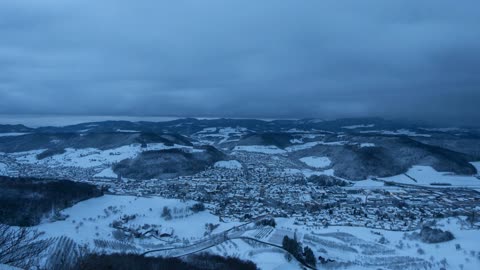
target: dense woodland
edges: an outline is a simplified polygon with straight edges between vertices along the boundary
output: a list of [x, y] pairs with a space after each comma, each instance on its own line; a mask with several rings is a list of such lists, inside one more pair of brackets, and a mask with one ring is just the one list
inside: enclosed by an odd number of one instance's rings
[[13, 178], [0, 176], [0, 212], [0, 223], [17, 226], [33, 226], [38, 224], [42, 218], [54, 216], [58, 211], [72, 206], [80, 201], [103, 195], [102, 191], [93, 185], [65, 180], [37, 179], [35, 178]]
[[198, 152], [190, 153], [180, 149], [170, 149], [154, 151], [147, 151], [143, 152], [135, 158], [123, 160], [114, 166], [113, 169], [117, 174], [127, 178], [136, 179], [169, 178], [187, 175], [192, 175], [202, 171], [216, 162], [225, 159], [225, 155], [220, 151], [214, 147], [210, 146], [204, 146], [200, 148], [204, 151]]
[[215, 255], [203, 254], [190, 256], [183, 260], [176, 258], [164, 258], [144, 257], [139, 255], [127, 254], [100, 255], [92, 254], [83, 258], [76, 266], [73, 270], [108, 270], [112, 269], [121, 270], [161, 270], [165, 269], [186, 270], [221, 270], [225, 269], [234, 270], [256, 270], [258, 269], [254, 263], [250, 261], [243, 261], [237, 258], [229, 257], [223, 257]]

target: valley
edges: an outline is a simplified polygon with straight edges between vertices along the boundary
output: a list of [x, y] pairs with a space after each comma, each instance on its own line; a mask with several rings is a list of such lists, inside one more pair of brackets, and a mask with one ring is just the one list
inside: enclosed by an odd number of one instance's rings
[[[71, 126], [29, 128], [22, 126], [1, 125], [0, 146], [0, 174], [12, 181], [28, 177], [34, 181], [58, 181], [66, 179], [98, 189], [99, 193], [68, 205], [52, 204], [32, 228], [44, 232], [43, 239], [52, 239], [56, 244], [46, 251], [39, 262], [54, 269], [63, 255], [73, 264], [77, 257], [69, 255], [84, 250], [101, 254], [131, 253], [148, 257], [174, 257], [183, 258], [204, 253], [232, 257], [254, 262], [260, 269], [300, 269], [305, 268], [356, 269], [477, 269], [480, 265], [480, 251], [474, 243], [480, 239], [480, 154], [480, 131], [476, 129], [435, 129], [375, 119], [344, 119], [332, 121], [304, 120], [263, 121], [259, 120], [213, 119], [206, 120], [182, 119], [163, 122], [138, 122], [116, 121], [88, 123]], [[423, 242], [419, 235], [428, 227], [451, 232], [455, 239], [436, 243]], [[285, 244], [285, 236], [311, 249], [315, 259], [315, 266], [304, 257], [289, 251]]]

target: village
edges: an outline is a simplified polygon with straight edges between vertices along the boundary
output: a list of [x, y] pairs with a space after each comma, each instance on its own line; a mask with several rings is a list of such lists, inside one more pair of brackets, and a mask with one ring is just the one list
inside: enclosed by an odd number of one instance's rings
[[242, 168], [229, 168], [213, 167], [192, 176], [183, 176], [171, 179], [136, 180], [110, 176], [106, 177], [94, 176], [100, 168], [86, 168], [68, 167], [53, 169], [36, 164], [19, 164], [7, 156], [0, 156], [0, 162], [10, 165], [8, 173], [12, 176], [46, 177], [58, 179], [71, 179], [104, 187], [110, 193], [119, 195], [156, 196], [203, 202], [210, 212], [220, 217], [220, 221], [247, 221], [253, 218], [264, 215], [295, 218], [295, 224], [317, 227], [340, 226], [353, 226], [400, 231], [409, 231], [417, 229], [423, 224], [436, 218], [479, 215], [480, 193], [472, 189], [436, 187], [420, 187], [400, 185], [389, 183], [373, 188], [350, 185], [346, 186], [321, 186], [308, 180], [307, 176], [301, 173], [288, 173], [284, 168], [295, 167], [294, 163], [268, 155], [235, 152], [232, 156], [241, 162]]

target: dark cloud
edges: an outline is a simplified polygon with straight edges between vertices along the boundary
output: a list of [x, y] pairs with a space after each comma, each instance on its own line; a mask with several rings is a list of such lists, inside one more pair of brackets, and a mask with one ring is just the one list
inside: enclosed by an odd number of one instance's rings
[[219, 0], [193, 1], [53, 0], [8, 0], [0, 2], [0, 113], [114, 115], [160, 115], [193, 116], [320, 118], [363, 116], [378, 116], [463, 124], [476, 124], [480, 118], [478, 103], [480, 99], [480, 15], [480, 1], [468, 0], [457, 3], [439, 0], [417, 1], [368, 1], [227, 1]]

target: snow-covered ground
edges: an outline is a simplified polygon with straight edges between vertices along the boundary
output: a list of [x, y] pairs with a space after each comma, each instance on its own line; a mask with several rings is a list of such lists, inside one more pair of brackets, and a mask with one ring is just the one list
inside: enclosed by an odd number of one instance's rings
[[354, 187], [364, 188], [369, 187], [380, 187], [384, 186], [384, 182], [380, 181], [370, 180], [372, 179], [366, 179], [368, 180], [355, 181], [354, 183]]
[[[292, 231], [297, 231], [297, 235], [303, 235], [301, 239], [304, 245], [309, 245], [314, 251], [316, 255], [334, 260], [339, 263], [327, 265], [329, 269], [442, 269], [454, 269], [475, 270], [480, 269], [480, 247], [478, 243], [480, 236], [478, 230], [471, 230], [463, 218], [451, 218], [442, 220], [435, 226], [452, 232], [455, 237], [452, 241], [436, 244], [427, 244], [407, 235], [411, 233], [363, 228], [365, 227], [331, 226], [327, 228], [294, 224], [292, 219], [277, 219], [277, 228], [285, 228]], [[431, 266], [426, 268], [422, 267], [428, 264]], [[381, 241], [382, 237], [386, 241]]]
[[368, 147], [375, 147], [375, 144], [373, 143], [361, 143], [360, 146], [361, 148]]
[[300, 159], [300, 161], [301, 161], [307, 165], [314, 168], [323, 168], [327, 167], [331, 165], [331, 160], [327, 157], [322, 157], [308, 156], [310, 157], [305, 157]]
[[298, 263], [294, 261], [289, 262], [286, 260], [285, 253], [277, 250], [267, 249], [264, 250], [260, 249], [252, 252], [252, 256], [245, 258], [250, 260], [257, 264], [258, 268], [264, 270], [291, 270], [302, 269]]
[[425, 128], [424, 127], [420, 128], [420, 129], [428, 131], [432, 131], [445, 132], [462, 131], [466, 131], [465, 130], [457, 127], [439, 128]]
[[[450, 184], [447, 186], [474, 187], [480, 187], [480, 180], [473, 176], [463, 176], [448, 172], [439, 172], [429, 166], [414, 166], [408, 170], [406, 174], [403, 174], [390, 177], [382, 178], [382, 180], [399, 183], [405, 184], [420, 185], [433, 186], [430, 184]], [[439, 188], [443, 185], [438, 185]], [[413, 180], [414, 178], [416, 182]]]
[[241, 169], [242, 167], [241, 163], [236, 160], [231, 160], [227, 161], [220, 161], [215, 163], [214, 166], [216, 168], [236, 169]]
[[301, 172], [307, 177], [309, 177], [315, 175], [321, 175], [334, 176], [334, 169], [329, 169], [321, 171], [314, 171], [307, 169], [303, 169]]
[[338, 141], [330, 142], [318, 141], [313, 142], [309, 142], [302, 144], [298, 144], [291, 146], [282, 149], [276, 146], [272, 145], [258, 145], [240, 146], [236, 146], [233, 151], [240, 151], [253, 152], [269, 154], [284, 154], [288, 152], [292, 152], [304, 150], [311, 148], [317, 145], [326, 145], [335, 146], [344, 145], [348, 143], [347, 141]]
[[480, 161], [476, 162], [471, 162], [471, 164], [475, 167], [477, 171], [477, 175], [480, 175]]
[[404, 135], [414, 137], [431, 137], [431, 135], [427, 134], [420, 134], [410, 130], [404, 129], [399, 129], [394, 131], [384, 130], [376, 130], [360, 131], [360, 133], [376, 133], [386, 135]]
[[199, 133], [197, 134], [208, 133], [213, 133], [217, 131], [217, 128], [215, 127], [211, 127], [209, 128], [205, 128], [202, 130], [196, 133]]
[[240, 258], [240, 259], [253, 261], [261, 270], [298, 270], [302, 269], [297, 262], [293, 261], [288, 262], [285, 256], [285, 252], [280, 249], [271, 247], [262, 247], [254, 248], [249, 244], [242, 240], [232, 240], [207, 250], [209, 252], [223, 256], [232, 256]]
[[12, 132], [10, 133], [0, 133], [0, 137], [5, 137], [16, 136], [20, 136], [28, 134], [29, 133], [20, 133]]
[[218, 131], [219, 134], [223, 134], [227, 135], [234, 134], [244, 134], [242, 133], [249, 131], [246, 128], [242, 127], [237, 127], [233, 128], [231, 127], [227, 127], [225, 128], [220, 128]]
[[8, 167], [6, 164], [0, 162], [0, 175], [5, 175], [7, 173]]
[[[284, 251], [274, 247], [240, 239], [242, 237], [256, 238], [267, 243], [280, 245], [284, 235], [292, 237], [295, 233], [298, 240], [313, 249], [316, 257], [321, 256], [336, 262], [327, 265], [330, 269], [406, 269], [441, 269], [454, 269], [477, 270], [480, 266], [480, 248], [478, 244], [480, 237], [478, 230], [471, 230], [468, 222], [462, 217], [439, 220], [436, 227], [453, 232], [455, 239], [451, 241], [437, 244], [426, 244], [404, 232], [344, 226], [331, 226], [301, 225], [292, 218], [276, 218], [277, 228], [250, 228], [246, 231], [237, 233], [233, 231], [231, 236], [234, 240], [225, 241], [207, 250], [210, 252], [224, 256], [234, 256], [255, 262], [262, 269], [301, 269], [295, 260], [287, 262]], [[77, 243], [95, 247], [95, 240], [113, 241], [111, 223], [126, 215], [138, 215], [127, 224], [132, 227], [139, 227], [149, 223], [172, 232], [180, 245], [187, 240], [191, 242], [203, 238], [205, 231], [205, 223], [220, 224], [214, 232], [219, 233], [241, 224], [236, 222], [220, 223], [218, 217], [207, 212], [192, 213], [189, 208], [194, 202], [184, 202], [174, 199], [166, 199], [159, 197], [141, 197], [106, 195], [101, 197], [83, 201], [61, 212], [69, 216], [63, 221], [44, 223], [35, 227], [45, 233], [45, 237], [69, 236]], [[132, 242], [135, 246], [151, 247], [164, 242], [154, 239], [137, 240]], [[167, 220], [161, 216], [164, 206], [172, 209], [173, 219]]]
[[0, 264], [0, 270], [22, 270], [22, 269], [8, 265], [2, 264]]
[[346, 129], [350, 129], [365, 128], [371, 128], [375, 126], [374, 124], [361, 124], [359, 125], [343, 126], [342, 128]]
[[205, 128], [194, 135], [201, 143], [212, 144], [216, 143], [219, 144], [230, 142], [238, 141], [241, 136], [245, 135], [248, 131], [248, 129], [241, 127], [230, 127], [220, 128], [213, 127], [209, 128]]
[[303, 143], [303, 140], [299, 139], [292, 139], [291, 138], [290, 143], [295, 144], [299, 144]]
[[167, 146], [162, 143], [155, 143], [153, 144], [149, 144], [143, 149], [140, 144], [125, 145], [115, 149], [103, 150], [92, 148], [79, 149], [67, 148], [65, 153], [56, 155], [40, 160], [38, 160], [36, 156], [46, 150], [44, 149], [14, 153], [12, 154], [16, 159], [18, 163], [39, 164], [51, 167], [75, 167], [88, 168], [100, 166], [110, 165], [125, 159], [134, 158], [139, 154], [144, 151], [160, 150], [176, 148], [184, 149], [187, 151], [203, 151], [187, 146], [179, 145]]
[[[113, 240], [112, 234], [113, 228], [109, 226], [113, 221], [118, 220], [125, 215], [136, 215], [138, 217], [128, 223], [132, 226], [141, 226], [145, 224], [152, 224], [166, 228], [172, 228], [175, 236], [181, 239], [196, 239], [204, 236], [206, 223], [220, 224], [218, 231], [228, 229], [238, 223], [220, 223], [218, 217], [211, 214], [206, 211], [195, 214], [187, 209], [195, 202], [184, 202], [174, 199], [167, 199], [159, 197], [144, 197], [105, 195], [104, 196], [87, 200], [79, 203], [70, 208], [63, 210], [62, 213], [69, 216], [66, 220], [40, 224], [36, 228], [41, 231], [44, 231], [46, 237], [54, 237], [66, 235], [79, 244], [86, 244], [94, 248], [94, 239]], [[167, 220], [161, 217], [163, 208], [166, 206], [172, 210], [173, 219]]]
[[115, 173], [114, 173], [111, 167], [109, 167], [94, 175], [94, 177], [99, 178], [116, 178], [119, 176]]
[[301, 134], [300, 137], [295, 138], [290, 140], [290, 143], [295, 144], [302, 144], [305, 142], [303, 141], [307, 139], [309, 140], [314, 139], [318, 137], [323, 137], [326, 135], [322, 134]]
[[313, 147], [319, 144], [319, 142], [309, 142], [307, 143], [296, 145], [291, 146], [286, 148], [287, 151], [290, 152], [298, 151], [308, 149]]

